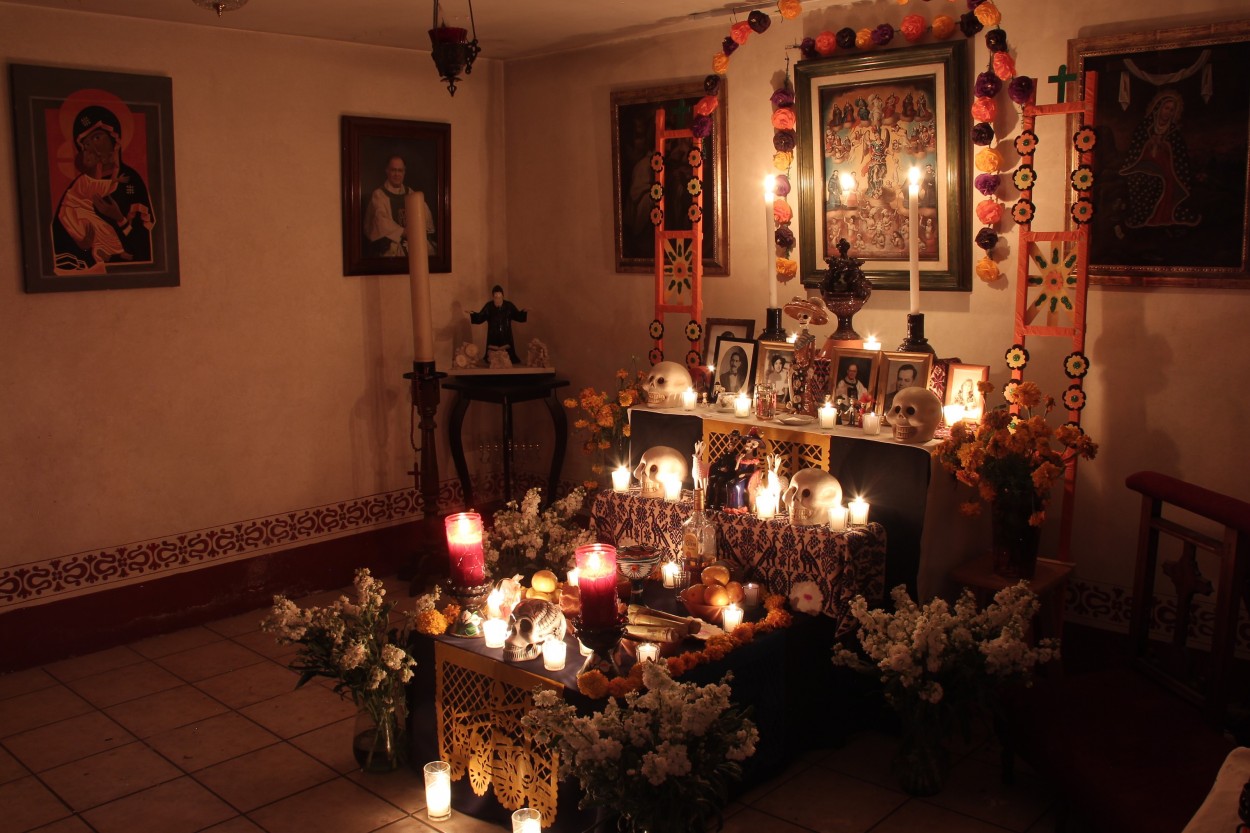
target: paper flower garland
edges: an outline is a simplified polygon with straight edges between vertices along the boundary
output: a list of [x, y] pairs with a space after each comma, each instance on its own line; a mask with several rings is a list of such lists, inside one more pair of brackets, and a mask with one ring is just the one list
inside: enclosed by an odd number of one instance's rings
[[774, 273], [769, 279], [787, 282], [798, 274], [798, 263], [789, 257], [797, 239], [789, 226], [793, 218], [793, 210], [786, 199], [791, 189], [789, 173], [793, 160], [792, 152], [796, 139], [795, 128], [797, 121], [794, 109], [795, 101], [788, 68], [780, 85], [769, 97], [772, 108], [771, 123], [774, 129], [773, 143], [777, 153], [774, 157], [774, 168], [782, 172], [773, 177], [774, 200], [772, 207], [773, 220], [775, 224], [774, 243], [780, 256], [775, 257]]

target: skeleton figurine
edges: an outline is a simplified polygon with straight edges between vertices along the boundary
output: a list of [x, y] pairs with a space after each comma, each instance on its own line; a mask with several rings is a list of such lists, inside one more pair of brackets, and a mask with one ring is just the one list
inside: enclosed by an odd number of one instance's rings
[[752, 479], [758, 471], [761, 461], [759, 456], [762, 442], [757, 429], [753, 429], [744, 439], [735, 459], [734, 473], [726, 485], [724, 507], [727, 511], [739, 513], [749, 512], [751, 507], [749, 488]]
[[762, 470], [758, 469], [751, 475], [747, 487], [747, 507], [757, 506], [757, 497], [762, 490], [769, 489], [779, 499], [788, 487], [788, 478], [779, 473], [782, 460], [781, 455], [765, 454], [765, 466]]
[[511, 662], [530, 661], [538, 656], [543, 642], [549, 639], [564, 640], [567, 628], [565, 617], [559, 606], [549, 601], [537, 599], [527, 599], [515, 605], [509, 617], [509, 631], [503, 651], [503, 660]]
[[693, 387], [692, 377], [684, 366], [675, 362], [663, 361], [655, 365], [642, 386], [647, 406], [653, 408], [673, 408], [682, 406], [682, 395]]
[[888, 412], [888, 418], [893, 430], [894, 439], [899, 442], [914, 444], [924, 443], [932, 439], [942, 417], [942, 409], [941, 400], [930, 389], [919, 387], [908, 387], [898, 391]]
[[663, 498], [665, 494], [664, 481], [674, 478], [683, 483], [687, 475], [687, 466], [684, 455], [669, 446], [655, 446], [645, 451], [632, 475], [641, 484], [641, 496], [645, 498]]
[[804, 468], [794, 475], [782, 497], [783, 502], [790, 517], [791, 524], [796, 526], [821, 525], [829, 521], [828, 511], [830, 507], [841, 504], [843, 491], [839, 481], [830, 474], [819, 468]]
[[693, 488], [697, 490], [701, 489], [706, 491], [710, 469], [709, 464], [703, 460], [704, 441], [700, 440], [695, 443], [692, 458], [692, 465], [691, 470], [693, 481]]

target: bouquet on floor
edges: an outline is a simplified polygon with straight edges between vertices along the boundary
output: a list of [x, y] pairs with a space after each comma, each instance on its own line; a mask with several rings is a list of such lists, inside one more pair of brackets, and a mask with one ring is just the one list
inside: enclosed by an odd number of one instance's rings
[[632, 691], [620, 701], [610, 698], [602, 712], [579, 717], [574, 707], [563, 702], [556, 691], [539, 689], [534, 695], [535, 707], [522, 720], [522, 725], [538, 742], [553, 744], [559, 753], [561, 777], [576, 776], [584, 794], [582, 806], [597, 806], [621, 814], [621, 830], [636, 833], [684, 833], [705, 828], [707, 823], [718, 816], [729, 799], [729, 787], [741, 777], [741, 762], [754, 754], [759, 732], [743, 710], [731, 704], [728, 677], [719, 684], [699, 685], [674, 681], [663, 663], [642, 662], [643, 691]]
[[509, 501], [505, 508], [495, 513], [491, 528], [484, 537], [483, 546], [486, 565], [495, 578], [507, 578], [517, 574], [530, 574], [541, 569], [547, 569], [563, 576], [572, 565], [575, 548], [596, 541], [595, 534], [576, 525], [571, 519], [583, 507], [585, 492], [579, 487], [540, 512], [541, 489], [531, 488], [519, 505], [515, 500]]

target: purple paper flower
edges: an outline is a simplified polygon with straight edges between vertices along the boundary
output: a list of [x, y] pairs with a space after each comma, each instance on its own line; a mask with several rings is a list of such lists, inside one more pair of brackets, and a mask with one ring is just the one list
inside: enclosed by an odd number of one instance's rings
[[889, 44], [893, 39], [895, 32], [894, 28], [889, 24], [881, 24], [872, 30], [871, 37], [874, 44], [878, 46], [884, 46]]
[[994, 138], [994, 130], [991, 124], [984, 122], [979, 122], [972, 127], [971, 136], [973, 144], [980, 146], [985, 146], [990, 144]]
[[1008, 95], [1013, 102], [1019, 105], [1025, 105], [1030, 99], [1034, 90], [1034, 80], [1030, 77], [1021, 75], [1017, 75], [1008, 86]]
[[983, 25], [977, 18], [973, 12], [968, 12], [960, 16], [958, 24], [961, 31], [965, 37], [971, 37], [983, 30]]
[[727, 57], [732, 55], [738, 48], [739, 44], [730, 37], [726, 36], [722, 43], [722, 51]]
[[750, 13], [747, 21], [753, 31], [758, 34], [761, 34], [768, 30], [771, 24], [771, 19], [769, 15], [761, 11], [757, 10]]
[[978, 232], [975, 238], [976, 245], [986, 251], [993, 249], [998, 241], [998, 234], [991, 228], [985, 227]]
[[1006, 32], [999, 28], [995, 28], [986, 33], [985, 38], [985, 42], [989, 51], [993, 53], [1000, 52], [1004, 52], [1008, 50], [1007, 37]]
[[989, 98], [996, 96], [1001, 89], [1001, 81], [993, 72], [987, 71], [979, 74], [976, 79], [974, 88], [976, 96], [981, 96]]
[[775, 131], [773, 139], [774, 148], [778, 151], [792, 151], [796, 145], [796, 139], [794, 131], [790, 130]]
[[840, 30], [836, 33], [835, 40], [839, 49], [854, 49], [856, 45], [856, 31], [848, 27]]
[[712, 119], [708, 116], [697, 116], [692, 120], [691, 127], [692, 135], [696, 138], [705, 138], [711, 135], [712, 129]]
[[775, 91], [770, 98], [771, 103], [774, 108], [789, 107], [793, 106], [795, 103], [794, 93], [788, 88], [784, 87]]
[[788, 225], [782, 225], [777, 227], [775, 234], [775, 243], [778, 248], [789, 249], [793, 248], [796, 242], [795, 236]]
[[791, 191], [791, 182], [786, 174], [779, 174], [774, 177], [774, 193], [779, 197], [786, 197]]
[[711, 74], [705, 77], [704, 84], [705, 95], [715, 96], [718, 95], [721, 85], [721, 76], [716, 74]]
[[976, 176], [974, 183], [975, 189], [985, 196], [993, 196], [998, 190], [1002, 181], [998, 174], [987, 173], [983, 173]]
[[802, 60], [811, 60], [819, 57], [816, 47], [814, 38], [810, 37], [804, 37], [799, 46]]

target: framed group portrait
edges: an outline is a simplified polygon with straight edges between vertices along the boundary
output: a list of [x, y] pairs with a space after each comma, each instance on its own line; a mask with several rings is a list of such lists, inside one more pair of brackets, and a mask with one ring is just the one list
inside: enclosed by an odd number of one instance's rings
[[705, 364], [714, 364], [714, 353], [718, 339], [723, 335], [742, 340], [751, 341], [754, 336], [755, 321], [751, 319], [707, 318], [704, 323], [704, 339], [702, 356]]
[[713, 380], [715, 385], [719, 385], [724, 391], [735, 395], [744, 391], [750, 396], [755, 378], [756, 356], [757, 345], [755, 341], [723, 335], [717, 339], [713, 367]]
[[410, 194], [419, 193], [424, 197], [430, 273], [451, 272], [450, 124], [375, 118], [343, 116], [341, 122], [342, 182], [342, 223], [344, 272], [345, 276], [408, 273], [407, 205]]
[[[655, 177], [652, 158], [656, 151], [656, 112], [665, 112], [665, 130], [688, 129], [695, 115], [694, 107], [706, 94], [701, 79], [662, 86], [618, 90], [611, 92], [611, 122], [616, 272], [628, 273], [655, 273], [655, 227], [651, 218]], [[729, 258], [726, 206], [727, 172], [727, 97], [724, 79], [717, 109], [711, 114], [712, 133], [703, 140], [702, 197], [703, 266], [705, 275], [728, 275]], [[687, 212], [693, 199], [686, 186], [694, 172], [689, 161], [692, 139], [666, 140], [663, 163], [663, 193], [667, 204], [665, 226], [673, 230], [688, 230], [693, 226]]]
[[795, 345], [786, 341], [775, 341], [762, 339], [758, 341], [756, 384], [768, 382], [773, 385], [778, 406], [789, 406], [792, 398], [792, 384], [795, 350]]
[[[831, 357], [829, 394], [838, 399], [868, 403], [872, 402], [876, 392], [876, 383], [882, 361], [882, 351], [856, 348], [836, 347]], [[820, 396], [822, 392], [814, 391], [813, 395]]]
[[22, 233], [24, 287], [27, 293], [174, 286], [180, 283], [171, 78], [165, 77], [14, 64], [10, 67], [16, 145], [18, 209]]
[[[968, 48], [963, 39], [931, 45], [803, 61], [796, 64], [799, 195], [799, 235], [804, 285], [818, 285], [824, 277], [825, 258], [836, 257], [838, 240], [847, 239], [851, 255], [864, 260], [875, 289], [907, 289], [910, 238], [918, 237], [921, 289], [971, 291], [971, 269], [967, 241], [971, 236], [967, 186], [973, 176], [967, 138], [970, 129]], [[916, 228], [910, 228], [908, 182], [913, 166], [920, 175]]]
[[989, 366], [957, 363], [950, 363], [947, 367], [947, 384], [945, 388], [944, 405], [959, 405], [963, 407], [966, 415], [982, 415], [985, 409], [985, 397], [978, 388], [978, 383], [989, 381]]
[[885, 421], [889, 422], [888, 415], [896, 394], [905, 388], [912, 387], [927, 388], [932, 370], [933, 354], [922, 353], [883, 351], [877, 386], [876, 400], [879, 404], [879, 410]]
[[[1086, 72], [1097, 71], [1094, 156], [1088, 275], [1091, 283], [1112, 285], [1250, 288], [1250, 73], [1250, 20], [1136, 33], [1069, 40], [1069, 67], [1074, 68], [1083, 95]], [[1077, 131], [1077, 116], [1072, 116], [1070, 133]]]

